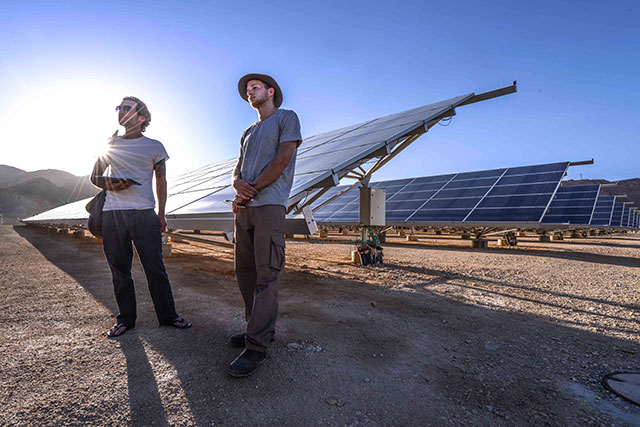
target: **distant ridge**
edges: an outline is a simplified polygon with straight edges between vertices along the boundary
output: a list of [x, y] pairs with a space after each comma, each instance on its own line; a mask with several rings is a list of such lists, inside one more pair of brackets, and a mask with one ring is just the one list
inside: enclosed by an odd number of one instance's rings
[[0, 165], [0, 212], [3, 216], [4, 223], [16, 223], [16, 218], [24, 218], [53, 208], [62, 205], [93, 196], [99, 190], [91, 184], [88, 176], [79, 177], [64, 171], [51, 169], [28, 172], [21, 169], [6, 165]]

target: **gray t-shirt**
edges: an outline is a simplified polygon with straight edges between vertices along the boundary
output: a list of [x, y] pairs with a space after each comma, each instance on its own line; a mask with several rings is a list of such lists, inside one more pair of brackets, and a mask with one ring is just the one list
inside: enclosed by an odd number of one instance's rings
[[142, 185], [132, 185], [127, 190], [118, 191], [107, 191], [103, 211], [138, 209], [153, 209], [155, 205], [155, 200], [152, 188], [152, 183], [155, 164], [169, 157], [162, 143], [142, 135], [140, 138], [126, 139], [119, 137], [109, 143], [109, 147], [106, 157], [110, 167], [110, 176], [122, 178], [131, 178]]
[[[264, 120], [256, 123], [245, 130], [241, 138], [241, 167], [240, 172], [242, 179], [253, 183], [275, 157], [280, 143], [285, 142], [301, 141], [300, 123], [296, 113], [290, 110], [279, 109], [270, 116]], [[297, 148], [290, 162], [278, 179], [268, 186], [259, 191], [257, 195], [252, 201], [246, 202], [247, 206], [279, 205], [287, 207], [289, 195], [293, 181]]]

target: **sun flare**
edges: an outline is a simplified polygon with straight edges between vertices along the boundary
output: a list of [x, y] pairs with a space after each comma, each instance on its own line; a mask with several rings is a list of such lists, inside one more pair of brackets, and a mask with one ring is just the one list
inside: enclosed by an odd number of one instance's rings
[[103, 82], [92, 81], [58, 83], [35, 89], [23, 96], [11, 106], [9, 110], [0, 117], [0, 139], [3, 143], [2, 163], [30, 169], [42, 169], [46, 168], [59, 169], [80, 175], [88, 174], [95, 158], [105, 149], [107, 140], [118, 127], [114, 109], [122, 98], [123, 90]]

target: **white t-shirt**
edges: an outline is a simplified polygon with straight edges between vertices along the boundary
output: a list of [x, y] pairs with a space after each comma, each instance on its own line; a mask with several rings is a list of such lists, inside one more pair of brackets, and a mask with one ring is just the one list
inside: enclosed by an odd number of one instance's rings
[[138, 209], [155, 209], [155, 200], [152, 187], [152, 183], [155, 163], [170, 158], [161, 142], [143, 136], [135, 139], [124, 139], [119, 137], [109, 143], [108, 151], [106, 155], [107, 160], [110, 165], [110, 171], [109, 176], [123, 178], [131, 178], [142, 185], [132, 185], [127, 190], [118, 191], [107, 191], [105, 203], [103, 211]]

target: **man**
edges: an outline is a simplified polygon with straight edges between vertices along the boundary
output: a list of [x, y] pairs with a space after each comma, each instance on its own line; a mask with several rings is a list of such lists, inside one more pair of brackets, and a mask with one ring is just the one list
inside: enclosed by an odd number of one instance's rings
[[[125, 135], [121, 137], [114, 136], [110, 141], [107, 153], [97, 159], [91, 175], [91, 181], [95, 186], [107, 190], [103, 213], [102, 234], [104, 252], [112, 273], [113, 284], [119, 311], [116, 324], [108, 331], [107, 337], [117, 338], [136, 325], [136, 305], [134, 285], [131, 273], [133, 254], [132, 241], [135, 246], [144, 269], [156, 314], [161, 325], [170, 325], [180, 329], [188, 328], [192, 324], [177, 315], [169, 281], [162, 258], [162, 232], [166, 230], [165, 210], [167, 187], [165, 162], [168, 156], [161, 142], [142, 136], [151, 120], [151, 115], [146, 105], [136, 97], [125, 97], [117, 108], [119, 124], [125, 127]], [[158, 213], [154, 213], [155, 203], [152, 187], [152, 182], [154, 171], [156, 179], [156, 193], [158, 200]], [[110, 166], [110, 177], [102, 176]]]
[[259, 364], [265, 360], [267, 348], [273, 339], [278, 309], [279, 272], [284, 268], [284, 226], [286, 210], [294, 175], [296, 150], [301, 140], [299, 119], [294, 111], [279, 109], [283, 99], [282, 91], [273, 77], [262, 74], [247, 74], [239, 80], [238, 89], [241, 97], [258, 112], [259, 121], [247, 128], [242, 135], [240, 155], [233, 174], [233, 184], [236, 194], [233, 205], [235, 216], [235, 273], [244, 302], [247, 325], [245, 333], [231, 336], [231, 344], [245, 349], [231, 364], [227, 374], [237, 377], [244, 377], [253, 373]]

